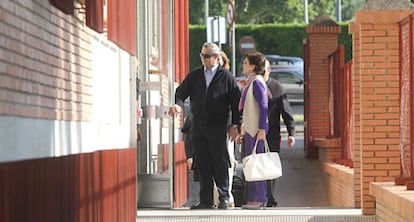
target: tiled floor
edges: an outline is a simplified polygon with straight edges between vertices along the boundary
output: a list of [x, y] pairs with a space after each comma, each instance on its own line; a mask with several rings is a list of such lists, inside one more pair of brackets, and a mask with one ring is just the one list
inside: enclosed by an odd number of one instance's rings
[[367, 216], [361, 215], [361, 210], [357, 209], [331, 209], [309, 208], [276, 208], [269, 210], [243, 210], [239, 209], [231, 210], [190, 210], [186, 209], [166, 210], [138, 210], [136, 222], [191, 222], [195, 221], [200, 222], [376, 222], [377, 220], [375, 216]]

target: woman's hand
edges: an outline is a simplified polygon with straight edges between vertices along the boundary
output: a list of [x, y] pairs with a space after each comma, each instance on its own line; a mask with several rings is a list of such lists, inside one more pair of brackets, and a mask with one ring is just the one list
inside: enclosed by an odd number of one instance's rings
[[258, 133], [257, 134], [257, 140], [265, 140], [266, 138], [266, 134], [265, 129], [259, 129]]
[[231, 142], [235, 141], [239, 134], [237, 127], [238, 126], [231, 126], [230, 128], [229, 126], [228, 132], [229, 138]]
[[242, 134], [240, 134], [236, 137], [235, 142], [237, 144], [242, 144], [244, 140], [244, 135]]

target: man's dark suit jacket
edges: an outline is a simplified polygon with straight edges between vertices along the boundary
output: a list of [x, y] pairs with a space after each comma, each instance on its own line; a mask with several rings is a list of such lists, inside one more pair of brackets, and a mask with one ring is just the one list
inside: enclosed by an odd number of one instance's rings
[[281, 137], [280, 132], [280, 116], [282, 116], [284, 122], [287, 128], [289, 136], [295, 136], [295, 126], [293, 116], [293, 112], [291, 108], [284, 88], [281, 83], [271, 77], [267, 82], [268, 88], [272, 94], [272, 98], [269, 102], [268, 110], [269, 126], [267, 137], [268, 142], [270, 151], [276, 152], [280, 152], [280, 141]]
[[193, 115], [193, 127], [191, 132], [193, 137], [200, 135], [214, 136], [214, 134], [221, 136], [227, 132], [228, 120], [231, 112], [231, 123], [239, 125], [241, 118], [240, 113], [238, 110], [238, 105], [240, 98], [240, 91], [233, 75], [227, 70], [220, 66], [218, 68], [207, 90], [206, 81], [204, 75], [204, 67], [202, 66], [191, 71], [177, 89], [175, 96], [176, 103], [184, 108], [184, 101], [188, 96], [190, 99], [191, 107], [191, 111]]

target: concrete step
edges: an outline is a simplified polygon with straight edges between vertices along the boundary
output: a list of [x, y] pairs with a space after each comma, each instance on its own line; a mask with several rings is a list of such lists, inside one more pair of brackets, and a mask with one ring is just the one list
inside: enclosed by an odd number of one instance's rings
[[343, 208], [339, 209], [325, 208], [277, 208], [262, 210], [245, 210], [238, 208], [230, 210], [191, 210], [187, 209], [166, 210], [159, 210], [139, 209], [137, 212], [137, 222], [191, 222], [195, 221], [200, 222], [376, 222], [377, 220], [376, 216], [370, 216], [362, 215], [360, 209], [347, 209]]

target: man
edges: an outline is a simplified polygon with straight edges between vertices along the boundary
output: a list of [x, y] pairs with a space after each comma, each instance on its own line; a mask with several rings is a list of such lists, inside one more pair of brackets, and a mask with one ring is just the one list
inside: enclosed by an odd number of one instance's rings
[[[174, 115], [181, 112], [185, 99], [190, 96], [191, 106], [191, 111], [193, 115], [192, 141], [195, 149], [194, 156], [194, 162], [197, 162], [199, 177], [200, 189], [199, 193], [200, 199], [200, 203], [191, 207], [191, 209], [211, 209], [214, 207], [213, 196], [213, 179], [217, 186], [219, 194], [218, 209], [227, 209], [229, 198], [229, 186], [228, 169], [230, 166], [229, 156], [227, 150], [227, 133], [229, 133], [230, 139], [233, 140], [238, 136], [238, 128], [241, 118], [238, 108], [238, 104], [240, 97], [240, 91], [232, 74], [219, 64], [220, 49], [215, 43], [204, 43], [200, 55], [203, 65], [191, 71], [177, 89], [175, 97], [176, 104], [170, 107], [169, 114]], [[227, 126], [230, 112], [231, 110], [231, 127]]]
[[[270, 63], [266, 59], [265, 68], [265, 72], [264, 79], [266, 80], [268, 88], [272, 95], [272, 99], [269, 99], [268, 111], [269, 127], [267, 138], [268, 143], [270, 151], [275, 152], [280, 152], [281, 137], [280, 132], [280, 116], [282, 116], [284, 122], [287, 128], [288, 135], [288, 139], [287, 143], [289, 147], [293, 147], [295, 143], [295, 128], [292, 109], [291, 108], [284, 88], [281, 83], [274, 79], [269, 77], [271, 70]], [[275, 207], [277, 206], [275, 186], [277, 178], [276, 180], [269, 180], [267, 184], [267, 194], [268, 198], [267, 207]]]

